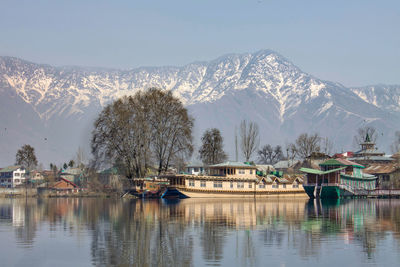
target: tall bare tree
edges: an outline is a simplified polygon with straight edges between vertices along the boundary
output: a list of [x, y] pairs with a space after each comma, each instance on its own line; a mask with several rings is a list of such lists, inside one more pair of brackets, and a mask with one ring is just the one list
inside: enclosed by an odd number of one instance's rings
[[193, 150], [192, 145], [192, 137], [193, 119], [188, 115], [187, 111], [182, 104], [177, 98], [173, 97], [171, 92], [166, 92], [156, 88], [152, 88], [144, 92], [139, 92], [132, 96], [120, 98], [103, 109], [95, 123], [94, 129], [92, 133], [92, 139], [91, 146], [94, 157], [97, 164], [101, 164], [111, 160], [111, 163], [119, 167], [125, 174], [126, 178], [143, 177], [147, 172], [153, 161], [157, 162], [159, 174], [162, 170], [167, 170], [173, 160], [176, 160], [184, 155], [190, 155]]
[[295, 142], [296, 152], [299, 157], [303, 159], [304, 159], [312, 154], [310, 153], [316, 152], [320, 152], [321, 149], [320, 146], [321, 137], [317, 133], [310, 135], [306, 134], [308, 133], [304, 133], [299, 135]]
[[323, 138], [321, 138], [320, 142], [320, 146], [321, 152], [327, 155], [328, 155], [332, 154], [333, 148], [333, 142], [327, 137]]
[[376, 143], [378, 135], [376, 130], [377, 129], [372, 126], [366, 126], [358, 128], [357, 132], [353, 139], [353, 143], [354, 147], [359, 148], [361, 143], [363, 143], [368, 135], [369, 140], [374, 143]]
[[274, 164], [276, 163], [284, 157], [283, 154], [282, 149], [280, 145], [275, 146], [277, 147], [272, 147], [272, 146], [268, 144], [266, 145], [265, 145], [259, 150], [258, 151], [259, 162], [262, 164]]
[[199, 150], [199, 156], [202, 161], [205, 165], [210, 165], [220, 163], [226, 160], [227, 156], [223, 149], [223, 138], [221, 135], [219, 129], [213, 128], [205, 131], [201, 139], [202, 144]]
[[258, 125], [254, 122], [248, 122], [247, 120], [243, 120], [240, 125], [240, 133], [241, 149], [244, 157], [246, 161], [249, 161], [252, 155], [257, 149], [259, 145], [259, 129]]
[[150, 130], [143, 111], [142, 93], [138, 92], [135, 96], [123, 97], [115, 101], [104, 108], [95, 122], [92, 134], [91, 149], [94, 156], [94, 163], [98, 166], [105, 163], [117, 165], [127, 178], [131, 179], [135, 177], [143, 177], [146, 173], [147, 169], [150, 165]]
[[171, 91], [165, 91], [155, 88], [150, 88], [144, 95], [144, 101], [146, 116], [151, 132], [151, 148], [158, 166], [158, 173], [160, 173], [167, 170], [172, 161], [177, 162], [182, 159], [191, 155], [193, 151], [192, 140], [193, 119], [188, 114], [187, 110], [183, 105], [180, 100], [173, 96]]
[[35, 149], [31, 146], [27, 144], [25, 144], [17, 151], [16, 156], [16, 163], [17, 165], [21, 165], [27, 169], [29, 171], [36, 167], [38, 163], [35, 153]]

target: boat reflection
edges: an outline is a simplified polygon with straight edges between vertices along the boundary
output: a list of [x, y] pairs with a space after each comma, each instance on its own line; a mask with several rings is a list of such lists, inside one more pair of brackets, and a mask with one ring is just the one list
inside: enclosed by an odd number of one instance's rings
[[303, 199], [273, 199], [263, 200], [257, 199], [235, 200], [190, 199], [180, 200], [127, 200], [61, 198], [44, 200], [36, 199], [0, 199], [0, 230], [5, 231], [13, 231], [18, 248], [23, 249], [34, 247], [36, 240], [43, 238], [37, 234], [39, 228], [48, 227], [48, 231], [65, 232], [77, 238], [86, 236], [90, 243], [90, 251], [86, 251], [92, 264], [97, 265], [172, 266], [185, 266], [209, 264], [223, 265], [231, 263], [235, 265], [260, 265], [266, 256], [280, 264], [280, 259], [271, 252], [277, 249], [292, 250], [301, 258], [310, 260], [325, 252], [324, 244], [331, 242], [353, 248], [361, 247], [366, 259], [374, 259], [377, 250], [383, 250], [388, 248], [378, 245], [391, 236], [395, 242], [395, 249], [399, 251], [400, 207], [400, 200], [377, 199], [371, 200], [365, 199], [324, 201]]

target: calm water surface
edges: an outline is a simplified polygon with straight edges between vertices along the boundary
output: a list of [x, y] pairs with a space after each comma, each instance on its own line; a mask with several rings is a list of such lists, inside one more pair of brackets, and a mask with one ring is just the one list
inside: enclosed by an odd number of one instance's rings
[[174, 202], [158, 201], [95, 199], [0, 199], [0, 244], [1, 266], [198, 266], [393, 266], [400, 266], [400, 200], [342, 200], [327, 203], [302, 199], [250, 200], [238, 200], [188, 199]]

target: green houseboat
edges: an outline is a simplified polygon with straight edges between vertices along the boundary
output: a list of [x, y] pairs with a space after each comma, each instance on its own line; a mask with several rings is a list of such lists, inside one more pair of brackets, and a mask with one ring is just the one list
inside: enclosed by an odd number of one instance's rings
[[367, 191], [375, 190], [376, 184], [376, 176], [365, 174], [361, 171], [365, 167], [357, 163], [344, 159], [339, 158], [337, 159], [330, 159], [320, 164], [320, 169], [301, 168], [300, 171], [306, 173], [306, 178], [303, 187], [307, 194], [311, 198], [336, 198], [356, 196], [361, 195], [366, 195]]

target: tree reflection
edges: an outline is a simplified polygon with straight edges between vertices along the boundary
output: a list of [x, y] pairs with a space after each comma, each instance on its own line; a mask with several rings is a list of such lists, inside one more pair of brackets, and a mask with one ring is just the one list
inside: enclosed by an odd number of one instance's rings
[[312, 259], [324, 253], [324, 245], [327, 240], [361, 247], [366, 259], [374, 259], [377, 251], [384, 249], [380, 245], [391, 233], [400, 251], [400, 200], [375, 200], [365, 199], [328, 202], [300, 200], [222, 200], [218, 201], [189, 199], [177, 203], [137, 200], [61, 198], [57, 199], [0, 199], [0, 226], [9, 228], [14, 232], [17, 246], [22, 249], [34, 247], [38, 231], [44, 224], [50, 232], [66, 232], [73, 236], [90, 236], [90, 253], [93, 265], [100, 266], [189, 266], [198, 264], [193, 260], [201, 258], [206, 263], [217, 265], [229, 259], [236, 259], [236, 264], [241, 265], [253, 266], [267, 255], [274, 257], [272, 250], [294, 250], [303, 259]]

